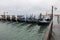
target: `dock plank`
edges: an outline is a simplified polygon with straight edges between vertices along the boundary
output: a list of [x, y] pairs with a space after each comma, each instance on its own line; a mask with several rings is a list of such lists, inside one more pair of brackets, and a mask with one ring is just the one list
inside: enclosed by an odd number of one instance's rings
[[60, 40], [60, 24], [56, 25], [53, 26], [53, 30], [51, 40]]

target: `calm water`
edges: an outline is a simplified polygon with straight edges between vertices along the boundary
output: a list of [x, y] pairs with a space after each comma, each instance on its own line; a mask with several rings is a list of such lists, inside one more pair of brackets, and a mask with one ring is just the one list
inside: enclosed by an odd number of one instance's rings
[[0, 21], [0, 40], [42, 40], [43, 36], [44, 36], [45, 30], [47, 26], [39, 26], [36, 24], [31, 24], [23, 23], [11, 22], [4, 21]]
[[[45, 33], [45, 30], [47, 26], [39, 26], [36, 24], [32, 24], [22, 23], [12, 22], [4, 21], [0, 21], [0, 40], [42, 40]], [[54, 25], [57, 24], [59, 24], [60, 22], [59, 20], [58, 22], [56, 15], [55, 17], [54, 15], [53, 20]], [[60, 18], [58, 19], [60, 20]]]
[[57, 16], [54, 16], [53, 19], [53, 24], [55, 25], [60, 24], [60, 17], [59, 15], [59, 20]]

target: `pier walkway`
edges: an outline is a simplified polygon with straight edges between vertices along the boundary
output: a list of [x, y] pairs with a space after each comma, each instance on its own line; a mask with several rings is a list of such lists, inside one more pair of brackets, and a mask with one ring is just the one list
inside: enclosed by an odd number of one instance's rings
[[53, 28], [51, 40], [60, 40], [60, 24], [56, 25], [54, 25]]

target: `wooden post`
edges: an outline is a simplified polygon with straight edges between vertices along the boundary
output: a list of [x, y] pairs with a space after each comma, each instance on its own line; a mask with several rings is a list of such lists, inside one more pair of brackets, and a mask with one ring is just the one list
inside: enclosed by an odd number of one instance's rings
[[53, 21], [53, 7], [52, 5], [52, 11], [51, 18]]
[[5, 11], [4, 13], [4, 20], [5, 18]]
[[59, 16], [57, 16], [57, 21], [59, 25]]
[[[53, 26], [53, 22], [52, 22], [51, 27], [51, 29], [50, 36], [51, 34], [50, 38], [52, 36], [52, 32]], [[52, 7], [52, 11], [51, 20], [53, 21], [53, 5]]]

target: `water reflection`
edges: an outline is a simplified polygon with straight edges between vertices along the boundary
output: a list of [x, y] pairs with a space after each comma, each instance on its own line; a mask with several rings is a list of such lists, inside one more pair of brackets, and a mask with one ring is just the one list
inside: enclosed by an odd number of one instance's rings
[[60, 21], [60, 16], [57, 16], [57, 22], [59, 25]]
[[37, 24], [31, 24], [25, 29], [29, 32], [33, 31], [32, 30], [32, 28], [33, 30], [36, 25]]
[[32, 24], [28, 26], [27, 29], [28, 30], [34, 26], [36, 24]]
[[54, 16], [53, 19], [53, 24], [55, 25], [56, 24], [60, 24], [60, 16]]
[[38, 33], [43, 33], [44, 31], [47, 27], [47, 25], [43, 26], [40, 26], [39, 31], [38, 29]]

